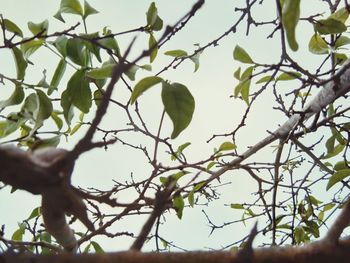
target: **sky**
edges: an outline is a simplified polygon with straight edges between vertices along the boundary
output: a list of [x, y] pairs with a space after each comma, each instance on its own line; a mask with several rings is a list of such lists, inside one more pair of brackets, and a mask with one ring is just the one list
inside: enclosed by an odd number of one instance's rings
[[[233, 60], [232, 52], [236, 45], [240, 45], [256, 60], [265, 63], [278, 61], [280, 53], [277, 38], [265, 39], [273, 27], [252, 28], [250, 36], [245, 35], [245, 23], [241, 23], [236, 33], [225, 37], [218, 46], [209, 48], [200, 56], [200, 69], [195, 74], [193, 65], [189, 60], [176, 70], [170, 70], [161, 76], [172, 81], [183, 83], [190, 89], [196, 100], [196, 110], [191, 124], [173, 144], [178, 145], [188, 141], [192, 142], [190, 154], [192, 160], [199, 160], [210, 154], [223, 140], [218, 139], [206, 144], [211, 135], [228, 132], [239, 123], [246, 106], [244, 102], [231, 98], [236, 82], [233, 77], [233, 73], [240, 64]], [[222, 195], [223, 201], [214, 203], [213, 207], [203, 207], [195, 209], [186, 209], [183, 220], [179, 222], [174, 213], [167, 217], [167, 226], [162, 230], [165, 235], [182, 247], [190, 249], [218, 248], [226, 243], [221, 240], [237, 240], [249, 231], [250, 223], [246, 227], [241, 224], [229, 229], [219, 229], [209, 238], [210, 229], [201, 210], [203, 209], [219, 224], [237, 218], [239, 214], [223, 205], [253, 198], [246, 194], [255, 188], [251, 181], [239, 173], [239, 187], [232, 185], [224, 186]], [[113, 178], [123, 176], [128, 177], [132, 171], [137, 176], [145, 175], [145, 159], [134, 152], [117, 145], [106, 152], [99, 148], [83, 155], [77, 162], [73, 177], [73, 184], [88, 187], [99, 187], [106, 190], [111, 186]], [[190, 52], [196, 49], [195, 43], [203, 46], [229, 29], [238, 18], [238, 13], [234, 12], [235, 6], [241, 6], [246, 1], [207, 0], [205, 5], [183, 30], [176, 35], [159, 53], [174, 49], [182, 49]], [[90, 0], [89, 3], [100, 12], [88, 18], [87, 23], [89, 32], [99, 31], [106, 25], [114, 32], [119, 32], [145, 25], [145, 13], [152, 1], [144, 0]], [[67, 22], [63, 24], [52, 17], [59, 8], [59, 0], [0, 0], [0, 13], [15, 22], [24, 30], [26, 36], [29, 32], [26, 27], [27, 21], [38, 22], [49, 19], [49, 32], [64, 29], [76, 23], [77, 18], [71, 15], [63, 15]], [[248, 126], [239, 136], [239, 147], [243, 149], [254, 144], [267, 135], [266, 130], [273, 130], [285, 120], [277, 113], [266, 114], [275, 102], [271, 97], [263, 96], [254, 106], [252, 113], [247, 120]], [[21, 191], [9, 195], [10, 187], [0, 190], [0, 212], [0, 225], [5, 223], [7, 238], [16, 228], [16, 222], [27, 217], [33, 208], [40, 205], [40, 198]], [[190, 9], [194, 1], [183, 0], [173, 1], [156, 1], [160, 17], [168, 24], [172, 24]], [[159, 90], [155, 89], [140, 97], [146, 119], [155, 131], [162, 111]], [[50, 75], [59, 59], [46, 50], [35, 54], [31, 57], [35, 64], [26, 76], [35, 82], [42, 77], [42, 72], [46, 67]], [[308, 54], [307, 45], [302, 44], [299, 52], [293, 54], [297, 60], [302, 58], [303, 65], [312, 69], [320, 58]], [[115, 242], [102, 237], [101, 244], [106, 250], [116, 250], [127, 249], [132, 240], [119, 238]], [[0, 49], [0, 73], [13, 75], [14, 64], [11, 56]], [[254, 12], [256, 19], [261, 19], [274, 16], [275, 10], [271, 8], [269, 1], [265, 1]], [[102, 127], [113, 128], [121, 117], [114, 110], [103, 119]], [[135, 48], [130, 56], [136, 56], [140, 50], [147, 46], [147, 37], [139, 32], [136, 41]], [[297, 39], [304, 44], [312, 34], [312, 26], [306, 26], [298, 29]], [[113, 231], [123, 230], [123, 226], [140, 227], [140, 219], [135, 216], [115, 227]], [[323, 8], [323, 3], [316, 6], [311, 3], [321, 1], [309, 1], [303, 5], [305, 14], [315, 13]], [[153, 72], [157, 72], [171, 60], [165, 56], [159, 56], [153, 66]], [[84, 133], [83, 129], [67, 142], [62, 142], [61, 147], [70, 149]], [[123, 36], [117, 39], [123, 51], [131, 40], [130, 36]], [[172, 127], [168, 119], [167, 128], [162, 131], [170, 133]], [[148, 72], [139, 72], [137, 77], [147, 76]], [[8, 91], [1, 89], [0, 95], [5, 97]], [[139, 137], [131, 135], [128, 139], [137, 141]], [[265, 152], [256, 159], [267, 157]], [[266, 153], [273, 153], [270, 147]]]

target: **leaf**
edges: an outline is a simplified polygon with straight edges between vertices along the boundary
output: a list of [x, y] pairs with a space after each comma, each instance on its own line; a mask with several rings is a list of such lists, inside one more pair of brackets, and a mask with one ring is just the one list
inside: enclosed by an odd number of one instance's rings
[[85, 76], [85, 70], [77, 70], [73, 75], [68, 82], [67, 87], [67, 95], [72, 104], [78, 108], [84, 113], [88, 113], [90, 108], [92, 105], [92, 94], [89, 85], [89, 83]]
[[126, 72], [125, 71], [125, 75], [131, 80], [134, 81], [135, 79], [136, 73], [137, 71], [140, 67], [136, 65], [132, 65], [130, 69]]
[[15, 23], [8, 19], [3, 19], [3, 22], [2, 27], [3, 25], [5, 29], [10, 32], [14, 33], [19, 36], [22, 37], [23, 37], [23, 33], [22, 31]]
[[171, 160], [173, 160], [173, 161], [177, 159], [182, 153], [184, 149], [188, 147], [188, 146], [192, 144], [190, 142], [186, 142], [188, 143], [185, 143], [179, 146], [174, 154], [174, 155], [171, 156]]
[[311, 38], [308, 45], [309, 49], [310, 52], [314, 54], [327, 54], [329, 53], [329, 49], [327, 44], [323, 38], [318, 34], [314, 34]]
[[83, 10], [81, 5], [79, 1], [77, 0], [61, 0], [61, 2], [59, 12], [62, 13], [68, 13], [75, 14], [79, 15], [83, 17]]
[[113, 63], [107, 62], [109, 63], [104, 63], [101, 68], [97, 68], [90, 70], [86, 73], [86, 76], [93, 79], [104, 79], [109, 78], [112, 76], [113, 70], [116, 65], [117, 64]]
[[329, 19], [323, 19], [316, 21], [316, 23], [314, 25], [316, 31], [322, 35], [331, 34], [336, 34], [345, 32], [347, 29], [347, 28], [344, 23], [338, 20], [331, 18], [327, 18]]
[[345, 45], [346, 45], [350, 44], [350, 38], [349, 38], [345, 36], [340, 36], [336, 41], [334, 47], [336, 49]]
[[243, 63], [252, 64], [254, 64], [254, 62], [249, 55], [243, 48], [238, 45], [236, 45], [236, 46], [233, 53], [233, 57], [234, 59]]
[[38, 101], [38, 107], [34, 113], [35, 117], [35, 124], [31, 132], [31, 134], [33, 133], [43, 124], [44, 120], [45, 120], [50, 117], [53, 110], [53, 107], [51, 101], [44, 92], [40, 90], [36, 90], [37, 97]]
[[151, 30], [156, 31], [160, 31], [163, 27], [163, 21], [158, 15], [156, 19], [156, 20], [150, 28]]
[[61, 118], [58, 115], [57, 111], [53, 111], [51, 114], [51, 117], [55, 123], [59, 131], [60, 130], [61, 130], [63, 126], [63, 122]]
[[183, 50], [177, 49], [178, 50], [173, 50], [167, 51], [163, 54], [170, 56], [175, 57], [183, 57], [188, 56], [187, 52]]
[[334, 54], [336, 61], [337, 64], [341, 65], [348, 59], [347, 55], [346, 55], [342, 53], [334, 53]]
[[192, 190], [188, 195], [188, 201], [190, 206], [193, 207], [194, 205], [194, 191]]
[[147, 13], [146, 11], [147, 25], [151, 27], [156, 21], [158, 16], [158, 13], [157, 8], [154, 2], [152, 2], [149, 7]]
[[94, 101], [96, 106], [99, 106], [103, 97], [103, 92], [102, 94], [101, 90], [97, 89], [99, 90], [94, 91], [93, 96]]
[[342, 7], [344, 8], [341, 8], [329, 16], [329, 18], [332, 18], [339, 21], [343, 23], [345, 23], [349, 16], [349, 14], [346, 7]]
[[40, 209], [40, 205], [39, 207], [34, 208], [27, 219], [28, 220], [32, 219], [41, 215]]
[[301, 73], [292, 71], [288, 72], [284, 72], [279, 76], [276, 78], [276, 81], [284, 81], [293, 80], [299, 77], [299, 78], [301, 77]]
[[15, 105], [16, 105], [20, 104], [23, 100], [25, 95], [23, 89], [23, 88], [21, 85], [17, 84], [13, 92], [9, 98], [5, 100], [0, 101], [0, 108], [4, 108], [8, 106]]
[[28, 65], [28, 64], [25, 60], [23, 54], [21, 50], [15, 46], [13, 47], [12, 48], [12, 52], [14, 56], [15, 60], [16, 67], [17, 73], [17, 79], [19, 80], [23, 80], [25, 75], [25, 71]]
[[96, 242], [95, 241], [91, 241], [91, 245], [92, 245], [96, 253], [104, 253], [104, 251], [100, 245]]
[[236, 149], [236, 145], [231, 142], [223, 142], [220, 146], [218, 151], [227, 151]]
[[305, 222], [307, 226], [308, 227], [304, 227], [304, 229], [308, 231], [310, 233], [316, 238], [318, 238], [320, 235], [319, 231], [319, 227], [317, 223], [313, 221], [305, 221]]
[[233, 209], [245, 209], [243, 205], [241, 204], [234, 203], [229, 206]]
[[286, 33], [288, 43], [290, 47], [293, 51], [297, 51], [298, 49], [298, 44], [296, 40], [295, 33], [296, 27], [298, 23], [300, 14], [300, 0], [285, 0], [283, 5], [282, 12], [282, 23]]
[[265, 76], [263, 77], [257, 81], [256, 80], [256, 84], [259, 84], [269, 82], [274, 80], [275, 79], [271, 76]]
[[139, 81], [135, 86], [132, 92], [130, 100], [132, 105], [136, 100], [140, 96], [147, 90], [153, 86], [163, 81], [163, 79], [159, 77], [155, 76], [150, 76], [152, 77], [146, 77]]
[[56, 90], [63, 76], [66, 69], [66, 65], [67, 65], [66, 61], [63, 59], [61, 59], [56, 68], [54, 74], [50, 83], [50, 85], [48, 91], [48, 95], [51, 95], [55, 89]]
[[302, 227], [301, 226], [297, 226], [294, 230], [294, 237], [297, 244], [302, 244], [300, 243], [304, 242], [305, 233]]
[[187, 88], [187, 87], [179, 83], [175, 83], [171, 84], [163, 82], [162, 90], [162, 94], [161, 94], [164, 107], [166, 112], [172, 121], [173, 123], [173, 131], [170, 138], [174, 139], [189, 125], [192, 119], [193, 114], [195, 106], [195, 102], [193, 97]]
[[25, 232], [25, 230], [24, 229], [20, 229], [20, 228], [16, 230], [13, 234], [11, 238], [11, 240], [16, 241], [21, 241], [23, 240], [23, 236]]
[[75, 125], [71, 130], [69, 134], [72, 135], [74, 134], [81, 128], [82, 124], [83, 123], [79, 123]]
[[240, 93], [241, 95], [243, 100], [249, 105], [249, 95], [251, 80], [251, 76], [254, 69], [254, 66], [250, 66], [242, 74], [240, 83], [236, 86], [234, 92], [234, 96], [237, 97]]
[[25, 58], [27, 59], [29, 57], [44, 44], [44, 41], [41, 39], [37, 40], [33, 40], [26, 42], [22, 44], [21, 45], [21, 49]]
[[196, 54], [190, 57], [190, 59], [195, 65], [194, 73], [195, 72], [199, 69], [200, 64], [199, 61], [200, 56], [202, 52], [197, 52]]
[[43, 35], [46, 35], [48, 31], [49, 23], [47, 19], [40, 23], [27, 22], [28, 29], [33, 33], [31, 34], [36, 35], [40, 33]]
[[56, 38], [54, 42], [53, 43], [53, 44], [55, 47], [63, 57], [66, 57], [67, 55], [67, 46], [68, 38], [64, 36], [58, 36], [60, 37]]
[[67, 55], [71, 60], [73, 62], [79, 65], [84, 67], [87, 66], [88, 60], [87, 53], [85, 47], [83, 43], [84, 42], [79, 39], [78, 39], [72, 38], [74, 39], [68, 39], [67, 43], [66, 44], [66, 49]]
[[61, 106], [63, 110], [63, 114], [67, 124], [68, 124], [68, 127], [71, 123], [72, 118], [73, 119], [74, 114], [72, 102], [68, 94], [67, 90], [66, 90], [62, 92], [61, 97]]
[[3, 138], [16, 131], [19, 127], [21, 123], [17, 121], [7, 120], [3, 121], [0, 121], [0, 138]]
[[158, 51], [158, 47], [156, 39], [155, 39], [153, 34], [150, 34], [149, 37], [149, 50], [151, 51], [150, 54], [150, 63], [152, 63], [155, 59], [157, 55]]
[[350, 176], [350, 169], [348, 168], [349, 169], [344, 169], [337, 171], [332, 175], [328, 181], [328, 183], [326, 189], [327, 191], [337, 183], [341, 181], [347, 177]]
[[99, 12], [94, 8], [85, 0], [84, 1], [84, 13], [83, 17], [84, 21], [89, 15], [97, 14]]
[[241, 78], [240, 76], [241, 72], [241, 67], [240, 67], [234, 72], [233, 76], [238, 80], [242, 79]]
[[324, 212], [331, 210], [335, 205], [334, 203], [329, 203], [331, 204], [326, 204], [323, 209]]
[[184, 206], [184, 201], [181, 195], [176, 195], [175, 197], [174, 195], [173, 202], [173, 206], [176, 212], [178, 218], [181, 219], [182, 219], [183, 212]]

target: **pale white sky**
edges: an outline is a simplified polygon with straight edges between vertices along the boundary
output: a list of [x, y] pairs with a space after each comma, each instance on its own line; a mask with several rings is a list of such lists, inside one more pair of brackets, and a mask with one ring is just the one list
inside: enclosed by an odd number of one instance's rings
[[[211, 154], [214, 147], [218, 147], [224, 139], [218, 139], [209, 144], [205, 142], [214, 134], [229, 132], [239, 123], [241, 115], [246, 106], [244, 102], [230, 98], [235, 85], [233, 74], [239, 64], [233, 60], [232, 53], [236, 44], [245, 48], [253, 58], [260, 62], [268, 63], [277, 61], [280, 55], [278, 38], [265, 39], [272, 28], [252, 28], [250, 36], [245, 36], [245, 22], [239, 26], [237, 33], [227, 36], [217, 47], [207, 49], [200, 59], [200, 70], [193, 74], [193, 65], [189, 60], [176, 70], [169, 70], [161, 77], [185, 84], [192, 92], [196, 100], [196, 108], [193, 120], [188, 129], [175, 140], [174, 145], [179, 145], [190, 140], [192, 144], [188, 150], [192, 161], [199, 160]], [[207, 238], [210, 230], [201, 211], [203, 208], [218, 224], [239, 218], [240, 214], [222, 205], [248, 200], [252, 198], [248, 193], [256, 189], [251, 180], [238, 173], [239, 188], [232, 184], [222, 188], [222, 201], [213, 203], [213, 207], [199, 207], [185, 210], [183, 220], [179, 221], [174, 213], [167, 217], [167, 224], [160, 232], [169, 240], [173, 240], [177, 245], [189, 249], [201, 249], [207, 247], [217, 248], [242, 237], [249, 231], [249, 225], [245, 228], [242, 224], [215, 232], [211, 238]], [[91, 151], [80, 158], [76, 166], [73, 178], [74, 185], [107, 189], [113, 184], [111, 180], [115, 178], [128, 178], [131, 172], [140, 179], [148, 175], [149, 168], [144, 157], [139, 153], [116, 144], [107, 152], [100, 150]], [[238, 19], [238, 14], [234, 12], [235, 5], [240, 6], [246, 1], [207, 0], [205, 5], [187, 26], [159, 51], [159, 57], [153, 65], [154, 74], [171, 61], [168, 57], [162, 55], [166, 50], [183, 49], [190, 53], [195, 49], [194, 44], [198, 43], [203, 46], [227, 30]], [[89, 17], [87, 21], [89, 32], [95, 32], [107, 25], [113, 32], [117, 32], [139, 27], [145, 24], [145, 13], [152, 0], [89, 0], [90, 4], [101, 13]], [[70, 15], [64, 15], [67, 21], [65, 25], [51, 17], [58, 10], [59, 0], [0, 0], [0, 13], [15, 22], [28, 35], [26, 24], [29, 20], [37, 23], [49, 18], [49, 32], [65, 29], [76, 23], [77, 17]], [[266, 114], [274, 103], [273, 99], [263, 95], [261, 100], [254, 105], [253, 112], [247, 120], [247, 126], [238, 136], [238, 147], [243, 150], [266, 136], [266, 130], [273, 130], [285, 120], [277, 113]], [[6, 237], [9, 238], [16, 226], [15, 222], [27, 217], [31, 210], [40, 204], [39, 198], [19, 191], [9, 196], [10, 188], [0, 191], [0, 224], [6, 224]], [[141, 107], [151, 128], [156, 131], [162, 110], [160, 95], [160, 89], [155, 88], [140, 98]], [[28, 80], [35, 82], [41, 79], [42, 72], [46, 67], [49, 80], [59, 59], [47, 50], [41, 50], [30, 58], [36, 64], [27, 73]], [[160, 17], [168, 24], [172, 24], [188, 10], [195, 1], [182, 0], [174, 1], [161, 1], [156, 1]], [[303, 27], [298, 29], [297, 39], [301, 42], [300, 51], [294, 55], [296, 59], [304, 58], [302, 64], [313, 69], [318, 58], [307, 53], [307, 42], [312, 33], [312, 27], [305, 22]], [[0, 50], [0, 73], [14, 75], [14, 66], [10, 52]], [[114, 241], [103, 238], [101, 244], [106, 250], [118, 250], [128, 248], [132, 239], [120, 238]], [[125, 231], [123, 225], [137, 230], [144, 221], [136, 216], [116, 224], [110, 231]], [[270, 5], [270, 0], [255, 10], [257, 19], [272, 18], [276, 12]], [[102, 123], [104, 128], [116, 128], [121, 117], [119, 111], [112, 111]], [[317, 12], [316, 8], [323, 9], [321, 1], [307, 1], [303, 13], [310, 15]], [[147, 46], [147, 37], [139, 33], [133, 55], [136, 56], [141, 49]], [[62, 143], [63, 147], [70, 148], [83, 133], [82, 129], [67, 143]], [[130, 40], [129, 36], [117, 38], [122, 50], [126, 47]], [[138, 141], [140, 137], [131, 134], [127, 139], [140, 144], [148, 142]], [[167, 128], [163, 130], [163, 136], [171, 132], [171, 124], [167, 119]], [[137, 79], [152, 74], [147, 72], [138, 72]], [[120, 195], [120, 201], [124, 201], [131, 197]], [[260, 159], [273, 151], [270, 147]], [[317, 7], [310, 2], [318, 2]], [[119, 93], [115, 96], [125, 96]], [[153, 247], [153, 242], [148, 246]]]

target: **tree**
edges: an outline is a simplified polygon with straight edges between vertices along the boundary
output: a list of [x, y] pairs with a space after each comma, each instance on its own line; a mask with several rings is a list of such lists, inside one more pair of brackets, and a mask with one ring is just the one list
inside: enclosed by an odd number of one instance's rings
[[[231, 26], [203, 45], [197, 44], [193, 52], [181, 49], [167, 49], [167, 45], [194, 20], [203, 7], [204, 0], [197, 0], [190, 9], [173, 24], [167, 23], [153, 2], [146, 11], [145, 25], [121, 32], [114, 32], [106, 26], [97, 32], [88, 32], [88, 19], [99, 12], [85, 0], [83, 4], [76, 0], [61, 0], [60, 7], [54, 17], [64, 23], [69, 13], [82, 22], [51, 33], [48, 20], [38, 23], [28, 22], [29, 36], [13, 21], [3, 13], [0, 18], [2, 37], [0, 49], [13, 54], [16, 71], [16, 77], [0, 73], [2, 83], [15, 89], [9, 97], [0, 101], [1, 113], [0, 180], [14, 191], [26, 191], [42, 197], [42, 206], [35, 208], [10, 237], [3, 226], [0, 238], [4, 252], [0, 259], [21, 262], [75, 262], [79, 260], [86, 262], [138, 261], [207, 262], [221, 261], [242, 262], [347, 262], [349, 239], [340, 237], [350, 221], [350, 203], [346, 202], [348, 195], [350, 170], [348, 156], [350, 126], [346, 96], [349, 90], [350, 63], [343, 51], [350, 41], [346, 34], [350, 7], [346, 1], [314, 1], [326, 3], [328, 15], [315, 13], [303, 14], [305, 6], [298, 0], [276, 0], [274, 6], [277, 11], [273, 19], [259, 20], [255, 16], [255, 10], [265, 1], [250, 0], [237, 4], [235, 11], [238, 16]], [[235, 86], [232, 94], [232, 103], [244, 105], [240, 120], [231, 130], [212, 135], [206, 143], [216, 146], [213, 152], [199, 160], [189, 154], [195, 146], [186, 139], [185, 131], [191, 124], [197, 100], [190, 85], [164, 77], [172, 68], [176, 71], [188, 61], [193, 63], [195, 72], [199, 70], [201, 58], [211, 49], [219, 45], [243, 26], [248, 36], [254, 27], [270, 29], [268, 37], [279, 44], [277, 61], [263, 63], [240, 45], [233, 47], [233, 59], [241, 65], [234, 70]], [[170, 216], [177, 216], [180, 220], [191, 210], [212, 205], [228, 182], [236, 188], [243, 187], [233, 176], [239, 173], [255, 182], [254, 198], [251, 202], [231, 201], [229, 208], [239, 213], [239, 218], [221, 225], [216, 223], [210, 214], [203, 212], [212, 231], [258, 219], [259, 226], [252, 224], [252, 229], [245, 237], [225, 245], [226, 252], [158, 253], [140, 253], [146, 242], [154, 242], [155, 251], [179, 250], [177, 244], [163, 237], [161, 230]], [[82, 188], [71, 182], [78, 159], [82, 154], [104, 148], [107, 152], [116, 145], [141, 153], [148, 166], [143, 168], [142, 176], [132, 174], [135, 164], [131, 162], [130, 175], [126, 181], [119, 175], [108, 189]], [[252, 119], [257, 104], [269, 96], [275, 114], [283, 113], [279, 127], [269, 127], [264, 139], [252, 138], [249, 147], [243, 147], [241, 141], [246, 127], [260, 121]], [[46, 47], [60, 58], [56, 66], [44, 70], [42, 80], [28, 83], [26, 74], [31, 67], [35, 68], [31, 56]], [[100, 254], [103, 250], [98, 240], [99, 236], [133, 238], [129, 252]], [[110, 231], [120, 220], [128, 220], [132, 215], [146, 216], [139, 232], [135, 233], [128, 229]], [[143, 51], [138, 51], [133, 37], [125, 48], [119, 47], [118, 40], [122, 35], [145, 34], [148, 42]], [[320, 56], [319, 63], [309, 68], [293, 56], [307, 46], [310, 56]], [[77, 132], [83, 135], [70, 151], [59, 148], [61, 138], [73, 138]], [[301, 27], [311, 27], [313, 31], [307, 44], [296, 41]], [[118, 111], [118, 123], [112, 128], [105, 128], [102, 119], [113, 114], [113, 109]], [[154, 117], [148, 118], [146, 108], [154, 105], [161, 117], [154, 130]], [[157, 72], [152, 71], [152, 67], [162, 55], [171, 59]], [[142, 99], [157, 88], [161, 88], [149, 104]], [[68, 252], [76, 252], [79, 245], [82, 252], [95, 251], [96, 255], [63, 253], [62, 247]], [[262, 246], [271, 248], [252, 249], [252, 242], [260, 238]], [[77, 220], [84, 224], [83, 232], [77, 231], [76, 225], [70, 226]], [[117, 156], [111, 166], [120, 174], [117, 162], [121, 159]], [[251, 159], [260, 152], [264, 153], [263, 161]], [[226, 113], [222, 121], [233, 122]], [[71, 215], [72, 219], [67, 223], [65, 215]], [[287, 244], [295, 247], [275, 248]], [[275, 143], [273, 150], [265, 146]], [[124, 198], [131, 193], [132, 201]], [[138, 137], [123, 137], [132, 133]]]

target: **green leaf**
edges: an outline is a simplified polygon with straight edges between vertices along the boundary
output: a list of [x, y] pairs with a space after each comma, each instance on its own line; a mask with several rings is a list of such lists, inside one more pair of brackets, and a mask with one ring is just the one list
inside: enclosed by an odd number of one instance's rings
[[271, 76], [265, 76], [263, 77], [257, 81], [256, 80], [256, 84], [259, 84], [269, 82], [274, 80], [275, 79]]
[[94, 8], [85, 0], [84, 1], [84, 12], [83, 19], [85, 19], [90, 15], [96, 14], [99, 12]]
[[15, 105], [16, 105], [20, 104], [23, 100], [25, 95], [23, 89], [24, 88], [20, 85], [18, 83], [15, 87], [14, 91], [8, 99], [0, 101], [0, 108], [4, 108], [8, 106]]
[[99, 106], [103, 97], [103, 94], [99, 88], [98, 90], [94, 91], [93, 96], [94, 101], [96, 106]]
[[68, 56], [67, 55], [67, 46], [68, 38], [64, 36], [58, 36], [60, 37], [56, 38], [54, 42], [53, 43], [53, 44], [60, 54], [64, 57]]
[[316, 238], [318, 238], [320, 235], [319, 231], [319, 227], [317, 223], [313, 221], [305, 221], [305, 222], [307, 226], [308, 227], [304, 227], [304, 229], [308, 231], [310, 233]]
[[223, 142], [220, 146], [218, 151], [228, 151], [233, 150], [237, 148], [236, 145], [231, 142]]
[[8, 19], [3, 19], [3, 25], [6, 30], [10, 32], [14, 33], [19, 36], [22, 37], [23, 37], [23, 33], [22, 31], [15, 23]]
[[334, 48], [336, 49], [345, 45], [346, 45], [350, 44], [350, 38], [349, 38], [345, 36], [341, 36], [336, 40]]
[[345, 24], [345, 23], [349, 16], [349, 14], [346, 7], [342, 7], [344, 8], [341, 8], [329, 16], [329, 18], [331, 18], [339, 21]]
[[135, 79], [136, 73], [137, 71], [140, 67], [136, 65], [132, 65], [130, 69], [126, 72], [125, 71], [125, 75], [131, 80], [134, 81]]
[[323, 209], [324, 212], [331, 210], [335, 205], [334, 203], [329, 203], [331, 204], [326, 204]]
[[350, 163], [345, 161], [339, 161], [341, 162], [337, 162], [334, 166], [334, 169], [337, 171], [344, 169], [350, 168], [349, 167]]
[[188, 197], [188, 201], [190, 206], [193, 207], [194, 205], [194, 191], [193, 190], [189, 193]]
[[20, 228], [16, 230], [13, 234], [11, 238], [11, 240], [16, 241], [21, 241], [23, 240], [23, 236], [25, 232], [25, 230]]
[[249, 105], [249, 95], [251, 80], [251, 76], [254, 69], [254, 66], [250, 66], [252, 67], [248, 67], [242, 74], [240, 83], [236, 86], [234, 92], [234, 96], [237, 97], [240, 93], [241, 95], [243, 100]]
[[146, 14], [147, 21], [147, 25], [151, 27], [156, 21], [158, 16], [158, 13], [157, 8], [154, 2], [153, 1], [150, 5]]
[[51, 117], [55, 123], [59, 131], [60, 130], [61, 130], [63, 126], [63, 122], [61, 118], [58, 115], [57, 111], [53, 111], [51, 114]]
[[82, 40], [73, 38], [74, 39], [69, 39], [66, 44], [66, 49], [67, 55], [72, 61], [73, 62], [79, 65], [84, 67], [87, 66], [88, 60], [88, 58], [86, 50]]
[[81, 128], [82, 124], [83, 123], [79, 123], [75, 125], [71, 130], [69, 134], [72, 135], [74, 134]]
[[91, 241], [91, 245], [92, 245], [96, 253], [104, 253], [104, 251], [100, 245], [96, 242], [95, 241]]
[[202, 52], [197, 52], [196, 54], [190, 57], [190, 59], [195, 65], [194, 73], [195, 72], [199, 69], [200, 64], [199, 61], [200, 56]]
[[77, 0], [61, 0], [61, 2], [59, 12], [62, 13], [68, 13], [75, 14], [79, 15], [83, 17], [83, 10], [81, 5], [79, 1]]
[[193, 96], [189, 91], [186, 86], [178, 83], [168, 84], [170, 83], [163, 82], [162, 91], [162, 99], [165, 110], [168, 115], [173, 123], [173, 131], [170, 138], [174, 139], [189, 125], [192, 119], [193, 114], [195, 106], [195, 102]]
[[348, 58], [346, 54], [340, 53], [334, 53], [334, 54], [336, 61], [337, 64], [342, 65]]
[[327, 191], [337, 183], [341, 181], [347, 177], [350, 176], [350, 169], [348, 168], [349, 169], [345, 169], [337, 171], [331, 176], [328, 182], [326, 189]]
[[310, 52], [314, 54], [327, 54], [329, 53], [329, 49], [327, 44], [323, 38], [318, 34], [314, 34], [311, 38], [308, 45], [309, 49]]
[[149, 42], [148, 42], [150, 53], [150, 63], [152, 63], [155, 59], [157, 55], [158, 51], [158, 47], [156, 39], [155, 39], [153, 34], [150, 34], [149, 37]]
[[171, 160], [173, 160], [173, 161], [177, 159], [182, 153], [184, 149], [188, 147], [188, 146], [192, 144], [190, 142], [186, 142], [188, 143], [185, 143], [179, 146], [174, 154], [174, 155], [171, 156]]
[[107, 62], [108, 63], [104, 63], [101, 68], [97, 68], [90, 70], [86, 73], [86, 76], [93, 79], [104, 79], [109, 78], [112, 76], [113, 70], [116, 65], [117, 64], [113, 63]]
[[331, 34], [336, 34], [345, 32], [347, 29], [347, 28], [344, 23], [338, 20], [331, 18], [327, 18], [329, 19], [324, 19], [316, 21], [316, 22], [314, 25], [316, 31], [322, 35]]
[[279, 76], [276, 78], [276, 81], [284, 81], [293, 80], [297, 78], [297, 77], [301, 77], [301, 73], [292, 71], [288, 72], [284, 72]]
[[298, 50], [298, 44], [296, 40], [295, 33], [296, 27], [298, 23], [300, 14], [300, 0], [285, 0], [284, 3], [282, 10], [282, 23], [285, 30], [289, 46], [294, 51]]
[[34, 208], [27, 219], [28, 220], [32, 219], [33, 218], [37, 217], [41, 215], [40, 209], [40, 205], [39, 207]]
[[17, 73], [17, 79], [19, 80], [23, 80], [25, 75], [25, 71], [28, 65], [28, 64], [24, 58], [23, 54], [21, 50], [15, 46], [13, 47], [12, 48], [12, 52], [14, 56], [15, 60], [16, 67]]
[[238, 80], [241, 80], [240, 73], [241, 75], [241, 67], [240, 67], [234, 72], [233, 76]]
[[42, 35], [46, 35], [48, 31], [49, 23], [47, 19], [40, 23], [38, 23], [28, 22], [27, 24], [29, 29], [32, 33], [34, 35], [38, 35], [36, 34], [42, 33]]
[[132, 105], [135, 102], [139, 96], [141, 95], [147, 90], [153, 86], [163, 81], [163, 79], [159, 77], [155, 76], [150, 76], [152, 77], [146, 77], [139, 81], [135, 86], [132, 92], [130, 100]]
[[182, 219], [183, 212], [184, 206], [184, 201], [181, 195], [176, 195], [175, 197], [174, 195], [173, 202], [173, 206], [176, 212], [178, 218], [181, 219]]
[[151, 30], [156, 31], [160, 31], [163, 27], [163, 21], [158, 15], [156, 19], [156, 20], [150, 28]]
[[31, 134], [34, 132], [43, 124], [44, 120], [45, 120], [50, 117], [53, 110], [53, 107], [51, 101], [44, 92], [40, 90], [36, 90], [37, 97], [38, 101], [38, 107], [34, 113], [35, 117], [35, 124], [31, 132]]
[[66, 61], [63, 59], [61, 59], [56, 68], [54, 74], [50, 83], [50, 86], [48, 90], [48, 95], [51, 95], [55, 89], [56, 90], [63, 76], [66, 69], [66, 65], [67, 65]]
[[243, 205], [241, 204], [234, 203], [229, 206], [233, 209], [245, 209]]
[[305, 234], [304, 230], [301, 226], [297, 226], [294, 230], [294, 237], [297, 244], [300, 244], [304, 242], [305, 241], [304, 237], [305, 239]]
[[52, 147], [56, 148], [59, 144], [60, 143], [61, 135], [57, 135], [49, 138], [43, 139], [42, 139], [38, 145], [38, 148], [35, 149], [37, 149], [41, 148]]
[[234, 59], [243, 63], [252, 64], [254, 64], [254, 62], [249, 55], [243, 48], [238, 45], [237, 44], [233, 52], [233, 57]]
[[187, 52], [183, 50], [177, 49], [178, 50], [173, 50], [167, 51], [163, 54], [170, 56], [175, 57], [183, 57], [188, 56]]
[[63, 114], [67, 124], [70, 125], [74, 115], [73, 106], [70, 96], [68, 94], [67, 90], [66, 90], [62, 92], [61, 97], [61, 106], [63, 110]]
[[72, 104], [78, 108], [84, 113], [88, 113], [90, 108], [92, 105], [92, 94], [89, 85], [89, 83], [85, 76], [85, 70], [77, 70], [73, 75], [68, 82], [67, 87], [67, 95]]
[[44, 44], [44, 41], [41, 39], [37, 40], [33, 40], [26, 42], [22, 44], [21, 45], [21, 49], [25, 58], [27, 59], [29, 57]]
[[20, 124], [20, 122], [16, 121], [8, 120], [4, 120], [6, 121], [0, 121], [0, 138], [3, 138], [14, 132], [19, 128]]

